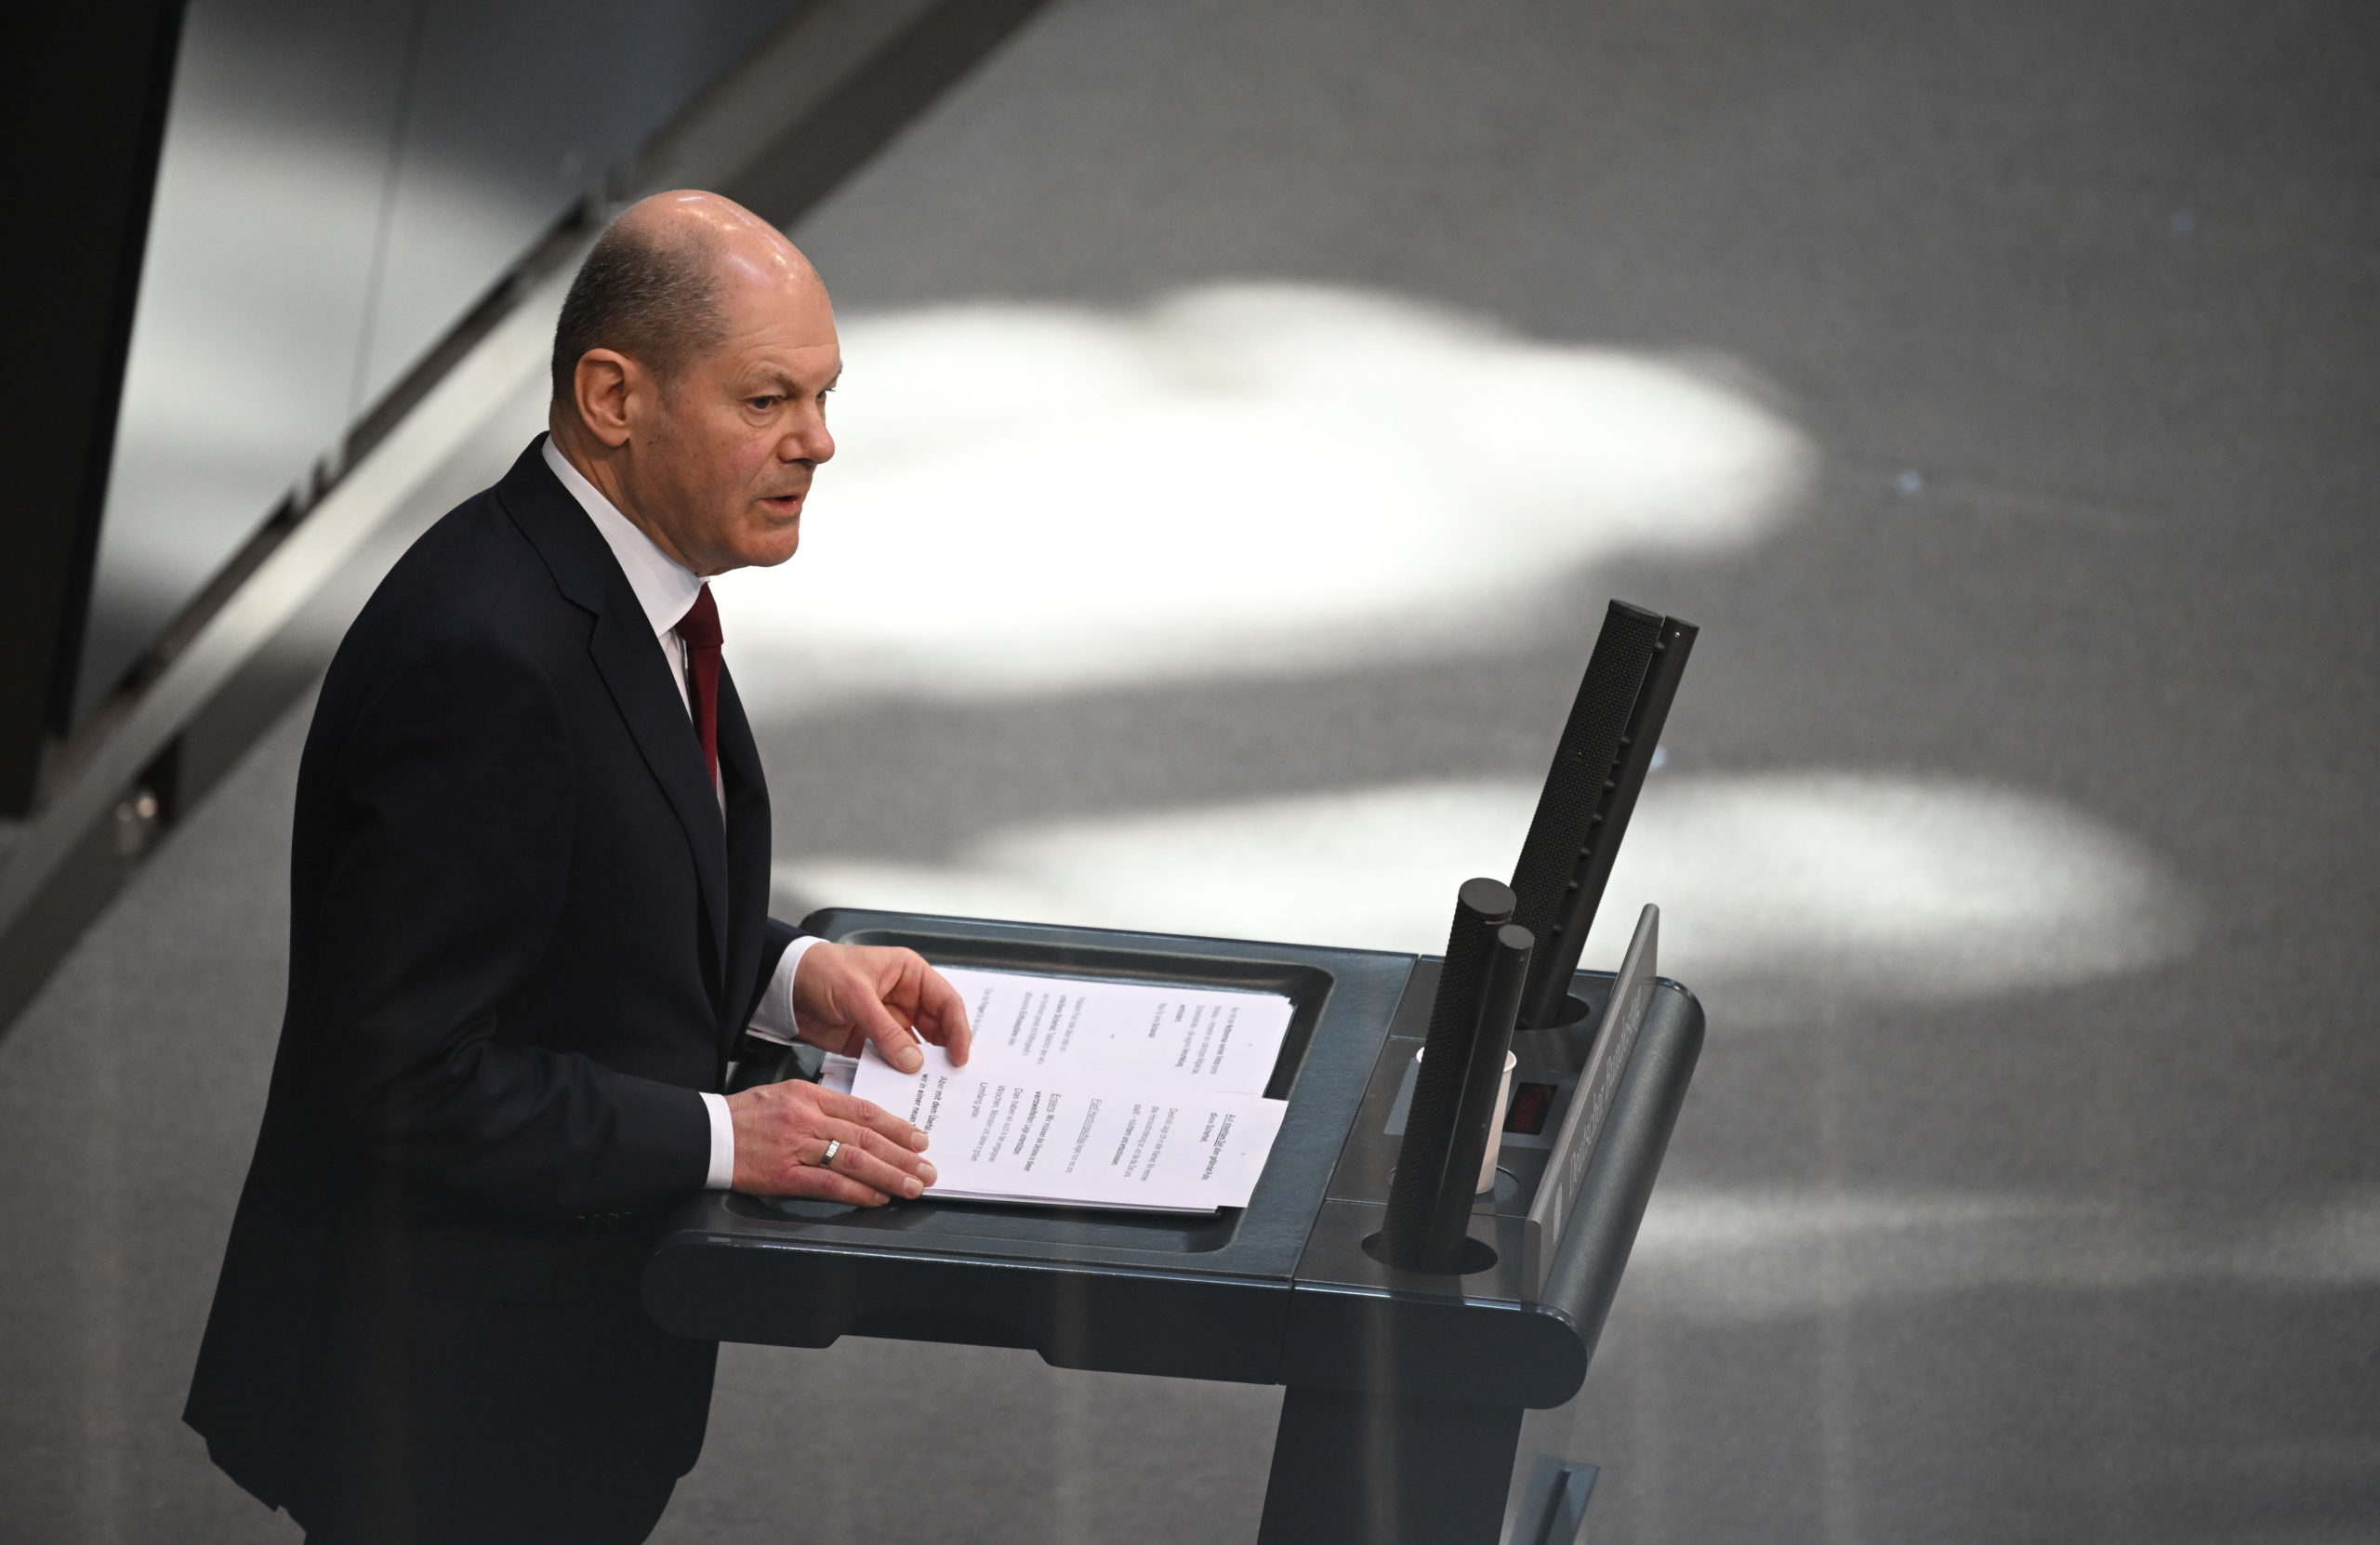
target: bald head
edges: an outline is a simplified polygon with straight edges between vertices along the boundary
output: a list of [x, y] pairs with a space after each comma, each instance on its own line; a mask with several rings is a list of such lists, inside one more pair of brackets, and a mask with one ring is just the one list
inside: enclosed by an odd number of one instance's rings
[[689, 361], [716, 350], [729, 335], [731, 305], [764, 297], [768, 291], [825, 292], [810, 261], [782, 233], [734, 202], [706, 191], [681, 190], [653, 195], [628, 208], [599, 239], [573, 282], [558, 323], [551, 362], [553, 401], [570, 401], [576, 364], [591, 350], [612, 350], [633, 359], [665, 383], [676, 380]]

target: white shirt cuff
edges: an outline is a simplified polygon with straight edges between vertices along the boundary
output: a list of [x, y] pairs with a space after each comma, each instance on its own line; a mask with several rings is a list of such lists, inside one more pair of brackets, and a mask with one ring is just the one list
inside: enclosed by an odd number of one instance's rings
[[818, 936], [801, 935], [793, 940], [784, 951], [747, 1025], [748, 1032], [762, 1039], [791, 1045], [796, 1039], [799, 1031], [794, 1010], [793, 986], [800, 960], [810, 947], [823, 942]]
[[717, 1093], [705, 1091], [700, 1093], [709, 1119], [710, 1136], [708, 1170], [705, 1189], [723, 1191], [732, 1189], [734, 1174], [734, 1140], [732, 1116], [724, 1097]]

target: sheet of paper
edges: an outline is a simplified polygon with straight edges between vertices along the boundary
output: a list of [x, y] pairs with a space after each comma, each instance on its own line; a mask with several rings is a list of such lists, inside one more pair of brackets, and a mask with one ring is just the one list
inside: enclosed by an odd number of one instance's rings
[[939, 1178], [928, 1195], [1199, 1211], [1248, 1205], [1287, 1108], [1286, 1103], [1195, 1082], [1165, 1086], [1114, 1077], [1053, 1076], [976, 1061], [954, 1069], [937, 1049], [928, 1048], [926, 1064], [918, 1074], [903, 1075], [871, 1052], [860, 1060], [852, 1090], [927, 1130]]
[[965, 1000], [974, 1038], [973, 1059], [985, 1064], [1070, 1079], [1084, 1074], [1166, 1083], [1188, 1079], [1211, 1089], [1261, 1093], [1269, 1080], [1293, 1011], [1291, 999], [1277, 994], [940, 967]]

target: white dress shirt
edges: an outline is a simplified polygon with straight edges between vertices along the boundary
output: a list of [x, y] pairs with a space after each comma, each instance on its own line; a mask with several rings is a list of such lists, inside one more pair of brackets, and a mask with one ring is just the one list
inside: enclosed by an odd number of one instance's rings
[[[705, 581], [675, 561], [621, 512], [547, 438], [541, 449], [545, 462], [585, 511], [617, 560], [655, 636], [681, 700], [691, 717], [687, 651], [676, 626], [694, 603]], [[763, 1039], [790, 1044], [797, 1030], [791, 992], [799, 961], [817, 938], [798, 937], [782, 955], [747, 1027]], [[710, 1154], [707, 1189], [729, 1189], [733, 1184], [734, 1151], [732, 1119], [722, 1094], [702, 1092], [710, 1123]]]

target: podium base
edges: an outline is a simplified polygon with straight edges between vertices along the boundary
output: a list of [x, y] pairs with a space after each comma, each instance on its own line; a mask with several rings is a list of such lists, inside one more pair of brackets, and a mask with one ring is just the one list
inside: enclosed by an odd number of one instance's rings
[[1258, 1545], [1497, 1545], [1524, 1413], [1521, 1408], [1290, 1386], [1283, 1402]]

